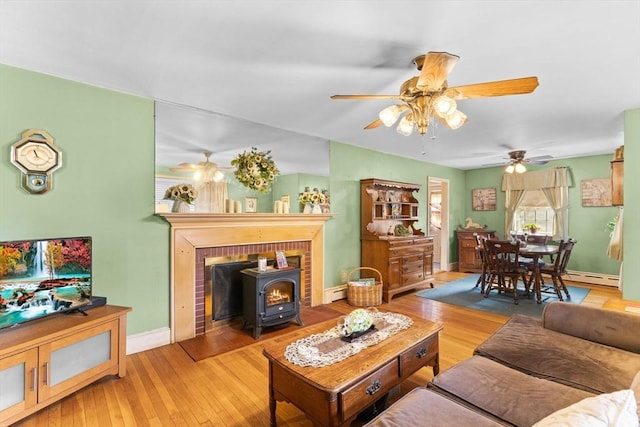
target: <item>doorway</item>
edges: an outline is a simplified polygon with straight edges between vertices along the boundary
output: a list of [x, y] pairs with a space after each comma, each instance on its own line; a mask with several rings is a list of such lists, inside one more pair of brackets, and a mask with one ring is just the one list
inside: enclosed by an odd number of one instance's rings
[[434, 273], [438, 271], [450, 271], [449, 262], [449, 180], [435, 177], [428, 177], [427, 190], [427, 214], [428, 234], [434, 236]]

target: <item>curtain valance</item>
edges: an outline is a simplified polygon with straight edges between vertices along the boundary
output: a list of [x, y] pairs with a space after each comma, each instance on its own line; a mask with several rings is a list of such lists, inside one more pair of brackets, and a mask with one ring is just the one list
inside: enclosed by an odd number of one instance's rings
[[531, 172], [527, 172], [520, 174], [503, 174], [502, 191], [521, 190], [538, 190], [546, 188], [566, 187], [570, 187], [570, 178], [567, 167], [558, 167], [539, 171]]

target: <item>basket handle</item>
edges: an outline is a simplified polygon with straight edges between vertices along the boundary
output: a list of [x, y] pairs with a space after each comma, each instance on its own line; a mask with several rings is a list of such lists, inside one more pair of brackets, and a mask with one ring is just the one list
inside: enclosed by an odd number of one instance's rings
[[370, 267], [359, 267], [350, 271], [347, 278], [347, 285], [351, 280], [351, 278], [354, 273], [358, 271], [365, 270], [369, 270], [373, 271], [377, 274], [379, 278], [379, 282], [382, 283], [382, 275], [380, 271], [374, 268]]

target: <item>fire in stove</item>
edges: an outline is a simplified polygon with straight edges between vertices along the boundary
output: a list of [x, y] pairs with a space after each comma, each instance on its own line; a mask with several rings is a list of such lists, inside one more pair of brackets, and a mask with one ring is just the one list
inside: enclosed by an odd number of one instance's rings
[[291, 301], [291, 295], [288, 293], [284, 293], [279, 289], [274, 289], [269, 292], [266, 296], [268, 306], [276, 305], [277, 304], [286, 303]]

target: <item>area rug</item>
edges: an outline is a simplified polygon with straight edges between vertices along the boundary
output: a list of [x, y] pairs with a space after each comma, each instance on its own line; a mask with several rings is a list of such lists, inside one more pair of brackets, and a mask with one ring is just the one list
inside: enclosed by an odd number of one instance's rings
[[[276, 326], [263, 328], [260, 336], [256, 341], [253, 337], [251, 328], [243, 328], [244, 322], [240, 317], [226, 325], [210, 332], [178, 343], [194, 361], [198, 361], [215, 356], [276, 337], [300, 327], [295, 321]], [[337, 319], [342, 313], [325, 306], [303, 307], [299, 313], [304, 326], [308, 326], [331, 319]]]
[[[550, 293], [542, 293], [542, 304], [537, 304], [533, 294], [530, 299], [525, 295], [524, 290], [519, 290], [519, 305], [514, 304], [513, 295], [509, 293], [498, 294], [494, 289], [486, 299], [480, 292], [480, 287], [475, 287], [479, 275], [475, 274], [462, 279], [441, 285], [435, 288], [422, 291], [416, 294], [417, 296], [455, 305], [506, 316], [518, 313], [534, 317], [541, 318], [543, 309], [548, 302], [558, 301], [557, 295]], [[581, 303], [590, 291], [586, 288], [567, 286], [571, 299], [563, 298], [567, 302], [577, 304]]]

